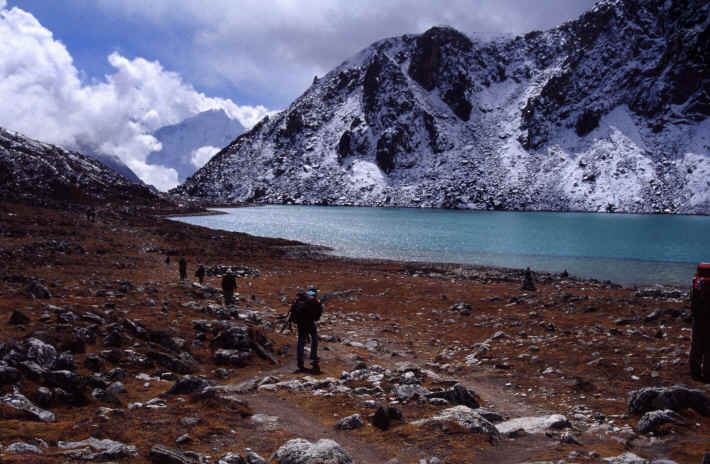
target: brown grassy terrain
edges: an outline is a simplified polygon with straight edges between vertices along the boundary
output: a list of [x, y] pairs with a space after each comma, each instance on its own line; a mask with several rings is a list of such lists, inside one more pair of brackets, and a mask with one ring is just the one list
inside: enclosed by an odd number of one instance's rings
[[[686, 298], [636, 296], [635, 291], [597, 282], [581, 282], [556, 276], [539, 276], [536, 292], [521, 292], [521, 272], [486, 269], [349, 260], [319, 256], [297, 243], [206, 229], [165, 220], [140, 212], [99, 211], [99, 221], [89, 223], [81, 211], [60, 211], [0, 202], [0, 343], [26, 338], [38, 332], [48, 332], [60, 342], [66, 326], [57, 322], [48, 304], [80, 315], [90, 312], [104, 316], [109, 324], [127, 318], [184, 339], [199, 367], [197, 373], [219, 386], [275, 374], [281, 381], [304, 377], [291, 371], [295, 368], [295, 334], [280, 332], [278, 319], [298, 289], [316, 283], [326, 299], [326, 315], [320, 323], [322, 378], [339, 378], [343, 370], [352, 371], [357, 360], [391, 369], [405, 360], [438, 374], [423, 384], [432, 388], [460, 382], [479, 395], [484, 406], [511, 418], [558, 412], [572, 421], [580, 445], [561, 443], [558, 434], [524, 436], [493, 443], [486, 436], [445, 424], [414, 425], [413, 421], [435, 415], [442, 407], [416, 401], [399, 405], [407, 421], [382, 432], [368, 423], [356, 431], [335, 431], [334, 424], [340, 418], [358, 411], [365, 419], [372, 412], [357, 395], [314, 395], [310, 392], [264, 391], [232, 395], [233, 399], [164, 395], [177, 376], [165, 376], [165, 368], [124, 367], [127, 393], [119, 394], [121, 405], [103, 404], [91, 398], [84, 406], [58, 404], [50, 408], [57, 418], [56, 423], [40, 423], [13, 416], [12, 410], [0, 409], [0, 445], [40, 438], [49, 444], [42, 457], [4, 454], [1, 462], [66, 462], [55, 443], [93, 438], [108, 438], [136, 446], [140, 455], [130, 462], [148, 462], [149, 449], [157, 443], [214, 457], [249, 448], [267, 458], [286, 440], [300, 436], [307, 439], [332, 438], [345, 447], [357, 462], [374, 463], [396, 458], [403, 464], [437, 456], [445, 463], [512, 462], [564, 459], [593, 462], [628, 451], [649, 458], [668, 458], [680, 463], [698, 463], [710, 448], [710, 419], [690, 410], [682, 411], [685, 425], [664, 425], [657, 437], [630, 435], [613, 427], [635, 426], [638, 416], [626, 416], [628, 392], [643, 387], [682, 384], [710, 391], [688, 375], [687, 359], [690, 337]], [[197, 336], [192, 320], [216, 318], [184, 303], [218, 303], [220, 298], [190, 284], [197, 263], [239, 265], [260, 270], [260, 276], [238, 279], [239, 311], [259, 313], [258, 327], [272, 342], [278, 365], [254, 355], [243, 368], [229, 368], [228, 378], [219, 377], [209, 344], [212, 334]], [[101, 337], [73, 355], [79, 374], [90, 375], [83, 359], [106, 350]], [[26, 293], [30, 279], [41, 279], [53, 294], [49, 300], [34, 299]], [[0, 382], [2, 394], [16, 386], [32, 400], [39, 384], [25, 377], [16, 385]], [[8, 318], [17, 308], [31, 318], [28, 325], [11, 325]], [[187, 257], [189, 283], [178, 282], [178, 257]], [[155, 398], [166, 400], [166, 409], [128, 408]], [[497, 332], [503, 333], [472, 361], [466, 359]], [[585, 433], [591, 423], [610, 425], [610, 433]], [[471, 304], [470, 314], [461, 314], [449, 308], [460, 302]], [[134, 339], [130, 347], [138, 351], [151, 349], [151, 344]], [[271, 425], [253, 419], [261, 414], [280, 418]], [[643, 318], [656, 310], [666, 310], [663, 316], [645, 323]], [[220, 288], [219, 277], [207, 276], [207, 286]], [[117, 409], [106, 417], [96, 413], [101, 406]], [[186, 432], [192, 440], [178, 445], [174, 441]], [[186, 416], [200, 419], [196, 425], [184, 425]], [[104, 372], [117, 366], [104, 359]], [[135, 378], [140, 372], [151, 376], [150, 380]]]

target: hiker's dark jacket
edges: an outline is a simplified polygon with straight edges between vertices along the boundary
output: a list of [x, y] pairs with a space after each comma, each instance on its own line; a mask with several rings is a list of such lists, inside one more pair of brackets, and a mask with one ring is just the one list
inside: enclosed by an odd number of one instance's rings
[[235, 277], [232, 275], [225, 275], [222, 280], [222, 287], [223, 291], [228, 292], [233, 292], [236, 288], [237, 286]]

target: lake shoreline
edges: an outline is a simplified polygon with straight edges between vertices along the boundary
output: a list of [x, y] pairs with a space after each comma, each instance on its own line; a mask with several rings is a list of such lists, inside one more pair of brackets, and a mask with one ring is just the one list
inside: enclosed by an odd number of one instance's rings
[[[460, 268], [471, 270], [492, 269], [498, 272], [516, 275], [528, 267], [536, 274], [550, 276], [557, 276], [568, 273], [569, 278], [577, 281], [606, 282], [628, 288], [655, 286], [684, 289], [690, 284], [696, 261], [669, 261], [649, 259], [585, 256], [505, 253], [498, 250], [478, 252], [474, 251], [460, 256], [471, 256], [474, 261], [484, 261], [478, 262], [450, 261], [446, 259], [437, 259], [436, 248], [432, 250], [431, 259], [424, 259], [390, 256], [386, 249], [379, 250], [375, 244], [372, 249], [383, 256], [357, 255], [358, 245], [356, 241], [350, 250], [332, 246], [296, 236], [292, 236], [287, 239], [309, 244], [311, 248], [326, 256], [341, 259], [350, 259], [362, 262], [372, 262], [411, 263], [421, 267], [434, 267], [448, 269]], [[182, 222], [205, 226], [216, 230], [233, 231], [224, 220], [215, 223], [187, 221], [190, 217], [229, 216], [228, 212], [212, 209], [197, 215], [188, 214], [174, 215], [166, 218]], [[245, 226], [242, 232], [261, 237], [281, 238], [285, 235], [258, 233]], [[264, 205], [240, 205], [236, 207], [219, 205], [209, 208], [227, 208], [231, 209], [258, 208]], [[602, 273], [594, 272], [595, 268], [613, 270], [606, 275]], [[623, 278], [614, 278], [615, 274], [625, 272], [629, 270]], [[654, 272], [659, 272], [659, 278], [653, 278]], [[504, 261], [516, 261], [512, 266]], [[268, 205], [269, 209], [280, 205]], [[369, 211], [374, 208], [362, 208]], [[688, 284], [683, 283], [687, 277]], [[637, 280], [634, 276], [642, 276]]]

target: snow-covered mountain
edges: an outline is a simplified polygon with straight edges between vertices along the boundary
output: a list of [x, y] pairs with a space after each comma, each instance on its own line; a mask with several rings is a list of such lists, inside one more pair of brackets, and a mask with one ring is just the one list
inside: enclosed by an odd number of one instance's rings
[[156, 164], [177, 169], [179, 182], [183, 182], [199, 168], [203, 166], [207, 159], [246, 130], [237, 119], [232, 119], [222, 110], [209, 110], [188, 118], [177, 124], [163, 127], [154, 132], [153, 136], [162, 143], [162, 150], [150, 153], [147, 159], [147, 164]]
[[126, 179], [134, 183], [143, 184], [143, 182], [119, 157], [115, 155], [99, 153], [94, 151], [86, 150], [85, 151], [81, 146], [78, 151], [88, 156], [97, 160], [117, 173]]
[[710, 6], [706, 0], [602, 0], [581, 17], [546, 32], [531, 32], [522, 37], [484, 39], [444, 27], [435, 27], [420, 35], [408, 35], [378, 41], [316, 81], [288, 109], [263, 121], [225, 148], [174, 192], [219, 201], [247, 200], [280, 203], [421, 206], [490, 209], [710, 213]]
[[0, 199], [8, 200], [37, 202], [43, 204], [64, 204], [73, 202], [105, 205], [109, 202], [117, 201], [135, 205], [164, 201], [144, 185], [135, 183], [123, 177], [93, 158], [52, 145], [39, 142], [15, 133], [0, 128]]

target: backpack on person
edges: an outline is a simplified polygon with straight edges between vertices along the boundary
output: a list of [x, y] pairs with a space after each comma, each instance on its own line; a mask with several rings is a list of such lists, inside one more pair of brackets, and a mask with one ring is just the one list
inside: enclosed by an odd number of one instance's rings
[[289, 321], [295, 323], [299, 325], [305, 324], [311, 320], [311, 315], [309, 314], [309, 310], [305, 293], [299, 293], [294, 301], [291, 306], [289, 314]]

